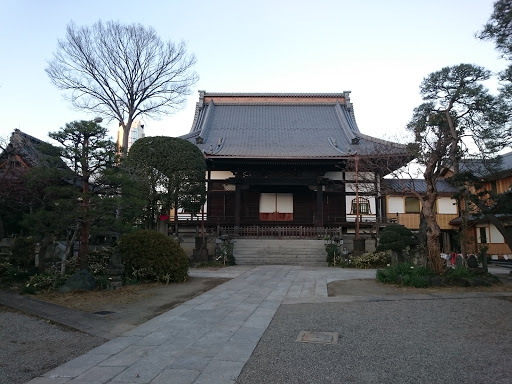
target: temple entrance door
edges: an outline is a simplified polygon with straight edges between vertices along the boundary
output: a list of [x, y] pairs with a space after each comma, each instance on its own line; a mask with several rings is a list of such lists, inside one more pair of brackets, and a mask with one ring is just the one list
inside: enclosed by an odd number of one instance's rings
[[261, 193], [260, 196], [259, 219], [262, 221], [293, 221], [293, 193]]

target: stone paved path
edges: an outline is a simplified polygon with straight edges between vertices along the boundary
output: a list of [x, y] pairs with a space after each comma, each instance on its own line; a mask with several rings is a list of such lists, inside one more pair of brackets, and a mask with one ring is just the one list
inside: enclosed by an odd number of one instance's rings
[[[327, 283], [336, 280], [374, 278], [376, 270], [355, 270], [290, 266], [257, 266], [259, 267], [227, 268], [220, 272], [223, 276], [230, 275], [235, 278], [153, 319], [91, 351], [52, 370], [40, 377], [30, 380], [30, 384], [86, 383], [91, 384], [109, 383], [196, 384], [204, 383], [215, 384], [234, 383], [272, 319], [276, 311], [284, 300], [301, 300], [308, 301], [327, 297]], [[216, 275], [216, 271], [198, 271], [197, 276]]]

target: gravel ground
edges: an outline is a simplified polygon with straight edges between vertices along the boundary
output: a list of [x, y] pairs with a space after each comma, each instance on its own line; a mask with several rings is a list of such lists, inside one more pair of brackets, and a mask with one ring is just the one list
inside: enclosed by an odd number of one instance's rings
[[[512, 383], [512, 302], [509, 297], [505, 299], [492, 298], [357, 302], [343, 303], [281, 305], [238, 379], [237, 384], [262, 383], [430, 383], [484, 383]], [[302, 330], [322, 332], [339, 332], [339, 342], [333, 345], [300, 343], [295, 341]]]
[[37, 318], [26, 315], [0, 306], [0, 384], [13, 384], [24, 383], [84, 353], [105, 342], [102, 338], [92, 336]]

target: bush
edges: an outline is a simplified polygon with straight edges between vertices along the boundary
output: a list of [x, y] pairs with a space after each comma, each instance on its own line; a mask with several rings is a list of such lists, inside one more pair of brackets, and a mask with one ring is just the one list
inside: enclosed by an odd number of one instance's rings
[[23, 288], [23, 293], [34, 294], [39, 291], [47, 292], [58, 289], [66, 282], [70, 275], [61, 275], [55, 271], [54, 273], [49, 273], [39, 274], [31, 277], [27, 284]]
[[[325, 249], [327, 253], [327, 256], [326, 260], [329, 266], [333, 265], [334, 257], [335, 257], [339, 260], [340, 254], [339, 247], [338, 245], [334, 243], [330, 243], [325, 246]], [[339, 261], [338, 262], [337, 260], [337, 264], [339, 264]]]
[[405, 249], [412, 244], [412, 232], [404, 226], [397, 224], [392, 224], [385, 227], [380, 234], [379, 239], [379, 243], [377, 247], [377, 251], [392, 250], [392, 251], [401, 252]]
[[165, 282], [182, 282], [187, 279], [189, 262], [185, 252], [177, 242], [158, 232], [150, 230], [141, 230], [136, 232], [123, 235], [120, 240], [119, 247], [122, 259], [125, 266], [125, 277], [129, 280], [135, 278], [138, 280], [155, 280]]
[[482, 271], [463, 268], [450, 269], [441, 276], [437, 276], [433, 271], [428, 268], [414, 265], [407, 263], [401, 263], [377, 271], [377, 280], [384, 283], [397, 284], [419, 288], [424, 288], [430, 286], [435, 282], [435, 285], [460, 286], [472, 287], [475, 286], [489, 286], [493, 284], [500, 283], [500, 280], [494, 275]]
[[390, 266], [384, 269], [378, 270], [376, 276], [378, 281], [390, 284], [398, 284], [408, 286], [413, 286], [417, 288], [423, 288], [431, 285], [432, 278], [436, 276], [434, 272], [426, 267], [418, 266], [408, 263], [401, 263], [399, 264]]
[[495, 276], [480, 269], [457, 268], [455, 269], [449, 269], [443, 276], [443, 280], [446, 284], [450, 285], [461, 286], [490, 286], [497, 283], [500, 283], [500, 279]]
[[109, 277], [107, 271], [111, 258], [113, 254], [114, 248], [110, 247], [102, 247], [102, 250], [96, 250], [89, 252], [88, 257], [88, 263], [89, 271], [93, 276], [96, 282], [96, 287], [103, 289], [108, 288], [109, 282]]
[[11, 252], [11, 263], [16, 266], [22, 269], [28, 269], [34, 266], [35, 258], [35, 240], [31, 237], [17, 237], [13, 245]]
[[362, 255], [353, 257], [352, 262], [354, 267], [360, 269], [381, 268], [387, 266], [390, 262], [391, 257], [390, 255], [390, 251], [383, 251], [379, 252], [374, 252], [366, 253]]

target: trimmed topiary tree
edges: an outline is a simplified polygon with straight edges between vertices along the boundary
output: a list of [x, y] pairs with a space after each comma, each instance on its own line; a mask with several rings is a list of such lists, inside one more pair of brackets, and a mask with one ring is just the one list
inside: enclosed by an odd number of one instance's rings
[[168, 283], [171, 282], [182, 282], [186, 280], [188, 276], [188, 271], [189, 261], [184, 251], [178, 243], [170, 238], [161, 233], [151, 230], [141, 230], [136, 232], [123, 235], [120, 240], [119, 247], [122, 259], [125, 266], [125, 274], [128, 279], [145, 280], [155, 280]]
[[376, 250], [379, 251], [392, 250], [392, 263], [400, 262], [404, 262], [404, 252], [412, 243], [412, 232], [407, 228], [398, 224], [392, 224], [385, 227], [380, 234], [379, 239], [379, 243]]
[[183, 139], [162, 136], [148, 137], [137, 140], [130, 149], [128, 160], [129, 167], [140, 184], [140, 198], [146, 202], [146, 207], [144, 211], [144, 222], [145, 228], [155, 228], [160, 214], [167, 214], [174, 207], [176, 226], [178, 209], [182, 208], [187, 213], [198, 213], [206, 200], [205, 178], [206, 172], [206, 166], [204, 155], [197, 146]]

